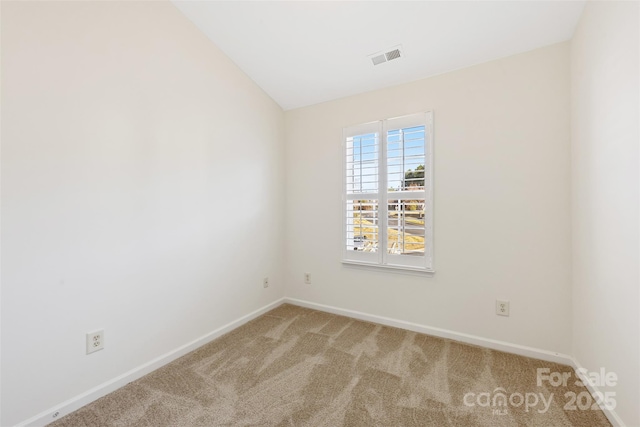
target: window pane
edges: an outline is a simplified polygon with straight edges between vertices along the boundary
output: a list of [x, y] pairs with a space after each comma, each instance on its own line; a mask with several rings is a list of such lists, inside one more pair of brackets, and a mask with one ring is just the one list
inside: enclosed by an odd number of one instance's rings
[[397, 191], [417, 189], [423, 190], [425, 183], [425, 126], [417, 126], [415, 127], [391, 130], [387, 132], [387, 173], [388, 187], [389, 191]]
[[365, 193], [378, 192], [378, 162], [379, 158], [378, 143], [378, 134], [372, 133], [347, 138], [346, 151], [346, 187], [347, 194]]
[[349, 251], [378, 252], [379, 231], [378, 204], [376, 200], [356, 200], [352, 201], [347, 201], [347, 211], [346, 220], [347, 238], [346, 243], [348, 252]]
[[414, 255], [424, 255], [425, 243], [425, 202], [423, 198], [418, 200], [388, 200], [388, 206], [387, 219], [388, 241], [387, 249], [389, 254]]

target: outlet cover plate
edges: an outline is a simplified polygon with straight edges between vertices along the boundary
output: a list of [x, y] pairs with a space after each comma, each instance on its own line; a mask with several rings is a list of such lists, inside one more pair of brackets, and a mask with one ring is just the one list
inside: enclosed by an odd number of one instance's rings
[[86, 353], [90, 354], [100, 350], [104, 349], [104, 330], [99, 330], [91, 332], [86, 334]]
[[496, 314], [502, 316], [509, 316], [510, 312], [509, 301], [503, 300], [496, 300]]

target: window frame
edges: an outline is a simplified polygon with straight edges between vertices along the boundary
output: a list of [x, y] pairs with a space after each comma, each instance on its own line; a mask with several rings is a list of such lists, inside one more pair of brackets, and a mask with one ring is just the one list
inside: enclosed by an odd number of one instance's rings
[[[424, 273], [434, 273], [433, 218], [434, 197], [433, 136], [433, 111], [418, 113], [395, 117], [343, 128], [342, 143], [342, 233], [341, 237], [342, 255], [342, 263], [366, 267], [382, 268], [391, 270]], [[424, 176], [424, 255], [419, 256], [413, 255], [389, 254], [387, 249], [388, 245], [388, 200], [401, 200], [392, 198], [388, 186], [388, 131], [403, 129], [414, 126], [424, 126], [424, 164], [425, 171]], [[348, 138], [372, 133], [373, 129], [377, 134], [377, 186], [377, 192], [348, 194], [347, 162]], [[374, 253], [348, 250], [348, 202], [359, 198], [375, 200], [378, 205], [377, 217], [378, 233], [378, 250]]]

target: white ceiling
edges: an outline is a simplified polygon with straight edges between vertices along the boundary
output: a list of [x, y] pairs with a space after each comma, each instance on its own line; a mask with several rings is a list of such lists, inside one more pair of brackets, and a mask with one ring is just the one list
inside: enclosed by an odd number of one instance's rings
[[[318, 1], [260, 1], [256, 2], [230, 1], [189, 1], [173, 0], [174, 4], [247, 74], [285, 110], [296, 108], [411, 81], [567, 40], [571, 38], [585, 2], [581, 1]], [[405, 57], [373, 67], [368, 55], [393, 47], [402, 43]]]

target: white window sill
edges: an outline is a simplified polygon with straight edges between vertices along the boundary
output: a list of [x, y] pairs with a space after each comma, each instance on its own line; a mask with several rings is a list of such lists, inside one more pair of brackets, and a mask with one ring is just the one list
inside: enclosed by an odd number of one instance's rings
[[432, 277], [435, 275], [435, 270], [423, 268], [393, 265], [376, 264], [349, 260], [341, 260], [343, 265], [348, 268], [353, 268], [367, 270], [388, 271], [386, 272], [421, 276]]

